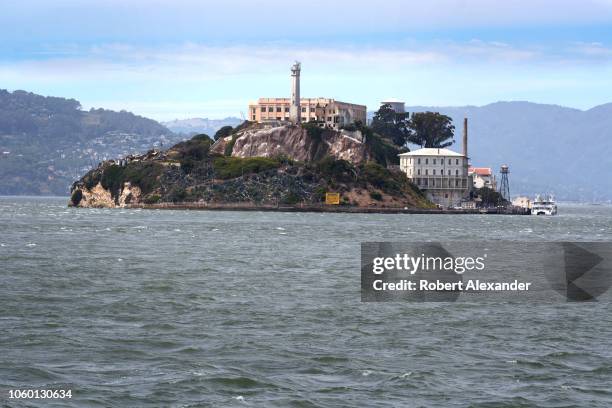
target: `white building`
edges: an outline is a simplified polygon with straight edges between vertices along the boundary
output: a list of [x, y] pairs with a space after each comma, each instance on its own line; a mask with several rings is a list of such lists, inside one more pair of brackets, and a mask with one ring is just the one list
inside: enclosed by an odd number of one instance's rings
[[468, 161], [467, 157], [459, 153], [443, 148], [423, 148], [409, 152], [400, 154], [400, 168], [414, 184], [424, 191], [429, 200], [444, 207], [451, 207], [460, 206], [462, 199], [468, 196], [470, 187], [468, 183]]
[[390, 98], [380, 102], [381, 106], [387, 104], [385, 105], [390, 105], [393, 110], [397, 113], [405, 113], [405, 102], [399, 100], [394, 98]]
[[532, 203], [530, 198], [525, 196], [519, 196], [512, 200], [512, 205], [515, 206], [530, 209], [532, 208]]
[[479, 189], [485, 187], [495, 190], [496, 188], [496, 181], [495, 176], [491, 168], [479, 167], [469, 167], [468, 172], [468, 176], [472, 179], [473, 187]]

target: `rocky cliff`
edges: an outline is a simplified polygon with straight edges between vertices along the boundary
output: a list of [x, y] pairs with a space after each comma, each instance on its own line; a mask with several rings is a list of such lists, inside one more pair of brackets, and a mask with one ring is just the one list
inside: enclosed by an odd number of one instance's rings
[[305, 127], [292, 125], [277, 127], [255, 124], [238, 131], [233, 135], [219, 140], [213, 145], [211, 151], [218, 154], [226, 154], [229, 146], [231, 146], [231, 156], [244, 158], [249, 157], [272, 157], [282, 155], [298, 161], [309, 162], [319, 160], [326, 156], [332, 157], [339, 160], [346, 160], [354, 164], [359, 164], [366, 161], [370, 158], [370, 153], [361, 131], [357, 130], [353, 131], [343, 130], [338, 131], [310, 126]]
[[336, 131], [308, 127], [288, 126], [272, 128], [258, 125], [240, 127], [231, 135], [214, 143], [205, 135], [195, 137], [191, 140], [179, 143], [166, 151], [153, 151], [141, 156], [133, 156], [117, 161], [106, 161], [73, 184], [70, 205], [82, 207], [122, 207], [134, 205], [157, 205], [161, 203], [194, 203], [216, 205], [266, 206], [275, 205], [317, 206], [322, 204], [326, 192], [340, 192], [342, 205], [360, 207], [393, 207], [428, 208], [432, 206], [417, 188], [409, 182], [403, 173], [392, 171], [369, 158], [381, 155], [372, 149], [373, 142], [365, 139], [360, 131]]

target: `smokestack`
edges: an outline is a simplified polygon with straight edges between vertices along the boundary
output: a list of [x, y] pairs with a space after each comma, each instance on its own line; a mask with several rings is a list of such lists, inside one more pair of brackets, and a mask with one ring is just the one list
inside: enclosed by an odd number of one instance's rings
[[468, 119], [464, 117], [463, 128], [463, 147], [462, 145], [463, 150], [462, 153], [467, 159], [468, 155]]

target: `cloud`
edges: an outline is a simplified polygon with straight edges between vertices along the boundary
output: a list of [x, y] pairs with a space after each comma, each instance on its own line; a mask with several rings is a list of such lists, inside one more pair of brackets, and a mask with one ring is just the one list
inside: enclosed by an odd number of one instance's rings
[[311, 73], [331, 75], [340, 72], [346, 73], [370, 71], [376, 66], [376, 71], [397, 71], [412, 67], [441, 66], [470, 62], [487, 63], [520, 63], [541, 58], [541, 53], [535, 50], [517, 48], [504, 43], [473, 40], [465, 43], [441, 43], [425, 46], [409, 41], [390, 47], [357, 46], [334, 47], [290, 45], [230, 46], [219, 47], [191, 43], [155, 48], [116, 43], [99, 45], [86, 48], [68, 47], [64, 50], [56, 49], [57, 54], [43, 59], [0, 62], [0, 72], [7, 78], [17, 79], [23, 77], [45, 80], [96, 81], [128, 80], [143, 81], [170, 80], [183, 81], [208, 81], [240, 75], [256, 76], [273, 73], [286, 73], [288, 64], [295, 60], [301, 60]]
[[[69, 44], [64, 47], [56, 45], [36, 58], [0, 61], [0, 74], [4, 86], [10, 89], [24, 89], [47, 94], [77, 98], [87, 107], [101, 107], [132, 110], [137, 113], [159, 119], [170, 119], [201, 115], [221, 117], [244, 110], [249, 100], [268, 95], [284, 95], [287, 90], [289, 65], [296, 59], [303, 62], [303, 86], [309, 96], [330, 96], [372, 106], [381, 97], [390, 95], [415, 97], [414, 103], [479, 103], [511, 98], [529, 99], [533, 92], [570, 92], [568, 85], [575, 88], [582, 81], [594, 84], [611, 70], [603, 72], [601, 67], [612, 67], [612, 58], [609, 48], [600, 43], [576, 43], [544, 46], [540, 45], [519, 46], [505, 42], [476, 39], [466, 41], [419, 41], [412, 39], [400, 39], [390, 44], [375, 46], [308, 45], [288, 42], [252, 45], [248, 44], [219, 46], [190, 42], [153, 47], [128, 43], [104, 43], [92, 46]], [[576, 74], [576, 66], [583, 70]]]

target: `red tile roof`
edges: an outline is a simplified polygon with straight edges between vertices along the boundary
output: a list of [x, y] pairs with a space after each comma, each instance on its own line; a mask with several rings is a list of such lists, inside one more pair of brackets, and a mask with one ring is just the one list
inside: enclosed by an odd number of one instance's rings
[[491, 176], [492, 174], [492, 170], [491, 168], [471, 167], [468, 169], [468, 173], [474, 173], [480, 176]]

